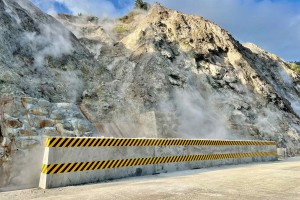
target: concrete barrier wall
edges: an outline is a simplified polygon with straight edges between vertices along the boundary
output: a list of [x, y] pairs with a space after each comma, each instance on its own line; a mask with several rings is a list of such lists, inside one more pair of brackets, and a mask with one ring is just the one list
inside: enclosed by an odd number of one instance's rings
[[271, 141], [240, 141], [218, 140], [194, 140], [172, 139], [149, 139], [119, 138], [47, 138], [40, 180], [40, 188], [49, 188], [95, 182], [132, 176], [148, 175], [173, 171], [200, 168], [229, 164], [238, 164], [242, 163], [277, 160], [277, 150], [275, 142]]

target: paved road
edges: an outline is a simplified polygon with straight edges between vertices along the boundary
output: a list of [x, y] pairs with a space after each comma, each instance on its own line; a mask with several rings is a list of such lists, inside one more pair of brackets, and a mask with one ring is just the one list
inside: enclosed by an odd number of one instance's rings
[[119, 199], [123, 200], [136, 199], [148, 200], [153, 199], [170, 199], [174, 200], [191, 199], [268, 199], [278, 199], [283, 200], [288, 199], [295, 200], [300, 199], [300, 157], [289, 159], [285, 161], [281, 161], [269, 163], [262, 163], [246, 165], [217, 167], [213, 168], [163, 174], [152, 176], [125, 179], [111, 182], [62, 188], [46, 190], [38, 189], [33, 189], [5, 192], [0, 193], [0, 200], [29, 199], [91, 199], [112, 200]]

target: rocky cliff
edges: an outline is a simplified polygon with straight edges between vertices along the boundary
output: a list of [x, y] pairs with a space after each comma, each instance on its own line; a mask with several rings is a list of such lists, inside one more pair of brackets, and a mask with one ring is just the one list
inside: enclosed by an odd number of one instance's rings
[[123, 115], [133, 115], [155, 110], [159, 134], [177, 137], [230, 137], [278, 140], [278, 145], [289, 146], [292, 151], [299, 148], [299, 105], [299, 76], [280, 58], [267, 52], [252, 44], [242, 45], [237, 41], [225, 30], [213, 23], [198, 16], [191, 16], [165, 8], [159, 5], [154, 5], [147, 14], [141, 11], [134, 11], [119, 20], [109, 22], [94, 18], [73, 17], [62, 15], [58, 16], [58, 20], [75, 33], [81, 42], [92, 52], [99, 47], [96, 56], [99, 63], [109, 71], [113, 80], [102, 84], [91, 83], [84, 93], [81, 105], [89, 116], [92, 123], [114, 120]]
[[[1, 114], [1, 144], [0, 153], [4, 164], [9, 162], [11, 156], [17, 149], [24, 153], [37, 144], [41, 143], [43, 137], [49, 135], [70, 136], [90, 136], [95, 135], [121, 137], [172, 137], [195, 138], [226, 138], [276, 140], [279, 147], [288, 147], [289, 154], [293, 155], [300, 151], [300, 103], [300, 86], [299, 75], [293, 71], [287, 63], [275, 55], [269, 53], [252, 44], [241, 44], [226, 31], [214, 23], [197, 16], [187, 15], [156, 4], [148, 12], [136, 10], [117, 20], [103, 19], [87, 16], [60, 15], [53, 17], [42, 12], [29, 2], [22, 0], [0, 0], [0, 95], [2, 99]], [[5, 183], [14, 179], [10, 175], [5, 179]]]

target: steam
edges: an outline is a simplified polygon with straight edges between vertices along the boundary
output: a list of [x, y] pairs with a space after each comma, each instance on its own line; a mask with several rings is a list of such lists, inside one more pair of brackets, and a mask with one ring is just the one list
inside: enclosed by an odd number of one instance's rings
[[90, 52], [91, 53], [93, 54], [95, 59], [98, 59], [99, 55], [100, 57], [101, 49], [103, 45], [98, 43], [99, 44], [92, 44], [94, 45], [88, 44], [86, 46], [87, 48]]
[[157, 134], [155, 112], [151, 111], [153, 112], [149, 112], [138, 114], [133, 114], [133, 113], [121, 116], [116, 116], [112, 119], [110, 123], [103, 123], [100, 128], [99, 130], [101, 134], [102, 135], [108, 137], [114, 136], [115, 137], [135, 138], [139, 137], [140, 138], [146, 137], [147, 138], [157, 138]]
[[47, 56], [55, 57], [56, 58], [60, 58], [64, 55], [70, 54], [73, 49], [72, 44], [70, 40], [70, 34], [68, 30], [56, 24], [39, 24], [40, 33], [32, 32], [25, 32], [23, 39], [25, 44], [23, 45], [28, 45], [31, 50], [32, 48], [32, 53], [34, 57], [34, 66], [39, 67], [44, 66], [44, 61]]
[[58, 4], [62, 4], [66, 9], [65, 13], [66, 12], [70, 12], [74, 15], [76, 15], [80, 13], [84, 14], [88, 14], [101, 17], [112, 17], [114, 18], [122, 16], [128, 12], [133, 6], [133, 2], [123, 1], [117, 1], [113, 3], [109, 0], [88, 0], [84, 1], [64, 0], [32, 0], [36, 5], [42, 8], [45, 12], [49, 12], [49, 10], [55, 10], [56, 8], [55, 4], [60, 3]]
[[290, 75], [283, 69], [279, 68], [279, 74], [282, 79], [284, 82], [285, 83], [289, 85], [292, 85], [293, 83], [293, 81]]
[[176, 90], [173, 98], [171, 101], [162, 103], [161, 106], [165, 112], [171, 112], [173, 108], [178, 118], [179, 123], [178, 127], [178, 131], [179, 137], [186, 138], [197, 138], [224, 139], [229, 137], [229, 133], [226, 124], [226, 117], [222, 115], [222, 112], [220, 112], [220, 108], [217, 107], [217, 99], [214, 99], [213, 95], [210, 95], [210, 98], [205, 98], [197, 89], [192, 87], [189, 87], [185, 89], [180, 89]]
[[83, 81], [79, 78], [75, 71], [66, 71], [61, 73], [59, 78], [61, 83], [62, 82], [63, 84], [62, 86], [65, 90], [65, 94], [67, 95], [66, 99], [67, 97], [66, 101], [75, 103], [79, 99], [80, 99], [82, 92], [83, 94], [84, 89], [84, 85]]
[[297, 101], [291, 101], [291, 105], [296, 114], [300, 117], [300, 103]]
[[4, 10], [5, 8], [5, 12], [9, 14], [13, 19], [15, 19], [18, 24], [22, 23], [21, 22], [20, 18], [18, 16], [13, 10], [6, 2], [7, 1], [3, 1], [3, 2], [5, 5]]
[[282, 116], [277, 112], [275, 112], [265, 108], [263, 108], [260, 112], [256, 120], [255, 126], [260, 128], [261, 131], [262, 129], [264, 133], [273, 133], [274, 135], [278, 134], [280, 135], [281, 133], [279, 127], [276, 127], [275, 124], [278, 125], [280, 125], [281, 118]]
[[288, 101], [291, 103], [291, 106], [294, 111], [298, 116], [299, 118], [300, 116], [300, 105], [299, 100], [296, 99], [298, 98], [294, 97], [296, 96], [290, 93], [288, 93], [287, 96]]
[[[290, 92], [287, 91], [285, 96], [287, 100], [291, 103], [291, 106], [295, 113], [300, 117], [300, 104], [298, 99], [295, 95]], [[293, 81], [291, 76], [283, 69], [279, 68], [279, 74], [282, 79], [288, 86], [293, 87]]]
[[[64, 15], [60, 16], [56, 14], [53, 14], [55, 18], [66, 26], [68, 30], [72, 32], [77, 38], [87, 37], [92, 39], [94, 38], [101, 37], [101, 35], [105, 35], [107, 38], [111, 39], [115, 39], [116, 37], [114, 31], [113, 31], [116, 25], [116, 20], [109, 18], [99, 18], [91, 16], [86, 15], [80, 16], [73, 16], [69, 19], [64, 19]], [[103, 41], [106, 42], [108, 41]]]
[[2, 182], [6, 185], [0, 185], [0, 192], [12, 190], [22, 189], [29, 188], [34, 188], [38, 187], [39, 182], [39, 178], [41, 170], [41, 165], [43, 157], [43, 151], [44, 147], [41, 145], [37, 145], [29, 149], [24, 150], [20, 149], [16, 151], [12, 157], [11, 162], [3, 163], [1, 177], [3, 179]]

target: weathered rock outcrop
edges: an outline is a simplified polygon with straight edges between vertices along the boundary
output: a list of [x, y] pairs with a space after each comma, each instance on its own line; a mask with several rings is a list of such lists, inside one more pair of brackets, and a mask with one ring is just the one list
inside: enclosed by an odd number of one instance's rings
[[[89, 78], [90, 73], [102, 74], [101, 70], [105, 68], [100, 67], [90, 52], [79, 42], [77, 38], [60, 23], [49, 15], [45, 14], [28, 1], [18, 0], [0, 0], [0, 23], [1, 27], [0, 32], [0, 95], [7, 94], [18, 96], [29, 96], [37, 98], [43, 98], [52, 102], [76, 102], [80, 100], [86, 82]], [[110, 77], [105, 75], [103, 81]]]
[[[35, 163], [29, 158], [41, 158], [42, 152], [43, 151], [35, 152], [36, 146], [42, 144], [44, 139], [48, 136], [73, 137], [82, 136], [95, 136], [97, 132], [90, 122], [85, 118], [78, 107], [72, 103], [51, 103], [47, 100], [28, 97], [23, 97], [19, 98], [6, 99], [5, 106], [1, 106], [3, 109], [1, 115], [1, 131], [0, 160], [0, 164], [4, 164], [3, 168], [6, 168], [6, 172], [1, 173], [1, 178], [0, 185], [3, 186], [20, 175], [13, 170], [21, 170], [22, 167], [17, 165], [24, 165], [25, 169], [21, 172], [30, 171], [31, 167], [37, 168]], [[29, 151], [33, 151], [34, 155], [17, 158], [21, 155], [28, 155]], [[0, 173], [3, 169], [1, 167]]]
[[[112, 74], [114, 81], [105, 83], [95, 88], [95, 84], [91, 84], [87, 89], [81, 105], [87, 113], [93, 116], [90, 121], [114, 120], [114, 117], [121, 115], [139, 113], [151, 110], [173, 114], [176, 116], [172, 123], [168, 123], [173, 136], [194, 137], [231, 137], [276, 140], [279, 146], [289, 146], [291, 155], [299, 150], [299, 111], [298, 107], [299, 97], [299, 78], [283, 60], [250, 44], [244, 46], [234, 39], [228, 32], [211, 22], [197, 16], [191, 16], [165, 8], [159, 5], [155, 5], [150, 9], [149, 13], [133, 12], [115, 23], [117, 27], [124, 27], [124, 33], [113, 32], [109, 34], [115, 42], [112, 46], [98, 39], [102, 45], [98, 59]], [[88, 33], [82, 36], [86, 40], [93, 42]], [[96, 21], [93, 26], [100, 26]], [[88, 25], [87, 29], [93, 32]]]

